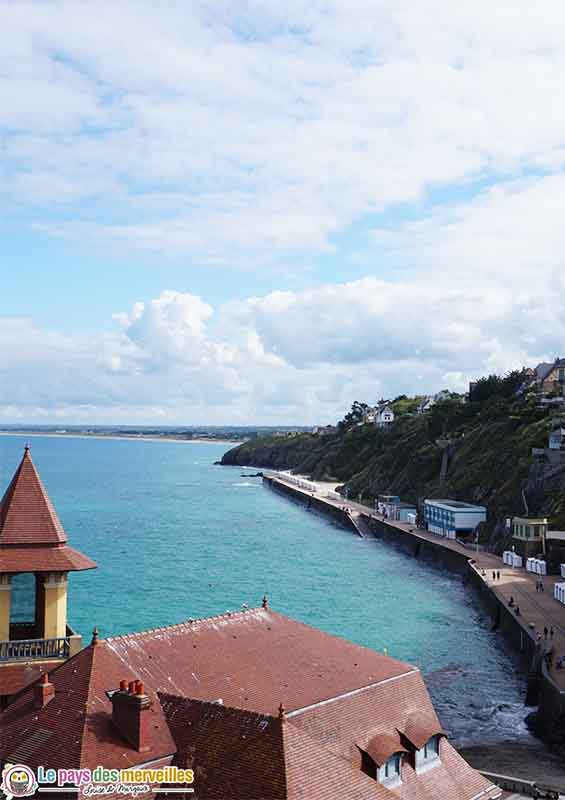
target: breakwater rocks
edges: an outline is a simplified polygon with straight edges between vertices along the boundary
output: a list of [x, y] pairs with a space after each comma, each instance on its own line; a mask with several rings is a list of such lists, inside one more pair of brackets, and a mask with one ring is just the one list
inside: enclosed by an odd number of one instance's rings
[[[534, 635], [502, 600], [483, 578], [475, 563], [473, 552], [446, 546], [442, 539], [431, 540], [416, 529], [402, 528], [361, 511], [360, 516], [370, 534], [400, 548], [413, 557], [424, 561], [432, 566], [460, 575], [474, 592], [491, 618], [493, 629], [497, 630], [519, 656], [520, 665], [528, 684], [528, 704], [538, 705], [537, 711], [527, 719], [534, 732], [565, 757], [565, 694], [553, 681], [538, 653]], [[274, 490], [313, 510], [323, 514], [342, 525], [358, 532], [349, 514], [339, 505], [270, 476], [264, 476], [263, 481]]]

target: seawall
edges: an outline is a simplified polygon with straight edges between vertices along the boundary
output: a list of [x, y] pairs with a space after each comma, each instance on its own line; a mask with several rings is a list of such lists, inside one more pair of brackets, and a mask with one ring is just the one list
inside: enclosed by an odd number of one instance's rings
[[348, 513], [336, 505], [329, 503], [324, 499], [308, 493], [288, 484], [266, 475], [263, 475], [263, 482], [270, 486], [270, 488], [279, 493], [287, 496], [309, 509], [318, 512], [340, 524], [356, 533], [358, 532], [353, 524]]
[[[447, 570], [462, 577], [474, 591], [492, 621], [493, 628], [500, 632], [508, 644], [519, 656], [519, 661], [528, 685], [528, 705], [538, 705], [534, 727], [539, 736], [553, 745], [565, 743], [565, 692], [555, 682], [545, 666], [536, 642], [536, 631], [529, 628], [527, 620], [517, 616], [514, 610], [507, 605], [488, 581], [484, 573], [497, 565], [502, 568], [502, 561], [493, 556], [475, 554], [461, 545], [435, 536], [408, 525], [403, 526], [381, 519], [367, 509], [359, 514], [373, 536], [400, 548], [410, 555], [438, 568]], [[344, 499], [343, 503], [307, 491], [273, 476], [264, 475], [263, 481], [274, 490], [358, 533], [345, 507], [350, 503]]]

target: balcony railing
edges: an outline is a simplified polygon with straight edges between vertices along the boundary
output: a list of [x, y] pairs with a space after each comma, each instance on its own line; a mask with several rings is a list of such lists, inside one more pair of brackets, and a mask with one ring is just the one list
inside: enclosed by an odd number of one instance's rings
[[22, 661], [44, 659], [65, 659], [69, 657], [70, 653], [70, 636], [47, 639], [30, 639], [6, 641], [0, 641], [0, 663], [8, 661]]

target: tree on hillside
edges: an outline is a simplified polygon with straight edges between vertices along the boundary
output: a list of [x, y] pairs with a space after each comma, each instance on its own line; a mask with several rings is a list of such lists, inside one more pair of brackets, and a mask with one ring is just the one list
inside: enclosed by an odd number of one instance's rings
[[484, 404], [496, 397], [502, 399], [508, 400], [513, 398], [526, 381], [526, 369], [520, 370], [513, 370], [509, 372], [503, 377], [493, 374], [479, 379], [472, 388], [469, 399], [473, 402]]
[[345, 415], [344, 419], [339, 422], [338, 426], [340, 430], [344, 431], [363, 421], [367, 412], [370, 408], [368, 404], [355, 401], [352, 406], [351, 410]]
[[433, 439], [447, 435], [463, 424], [477, 413], [480, 407], [477, 403], [462, 403], [458, 397], [454, 396], [440, 401], [435, 404], [426, 415], [429, 435]]

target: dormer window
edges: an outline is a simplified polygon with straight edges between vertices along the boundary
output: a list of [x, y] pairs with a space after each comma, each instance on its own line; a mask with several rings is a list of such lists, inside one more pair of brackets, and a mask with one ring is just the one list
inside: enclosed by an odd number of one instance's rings
[[430, 738], [423, 747], [416, 751], [415, 756], [415, 761], [416, 771], [419, 772], [425, 771], [435, 766], [440, 763], [439, 752], [439, 741], [440, 737], [437, 735]]
[[385, 763], [378, 769], [377, 780], [384, 785], [389, 787], [397, 785], [401, 782], [401, 760], [402, 758], [400, 753], [396, 753], [389, 757]]
[[400, 753], [396, 753], [391, 756], [379, 766], [369, 754], [362, 750], [361, 753], [362, 758], [361, 765], [361, 770], [367, 775], [387, 787], [393, 787], [401, 783], [401, 759], [402, 757]]

